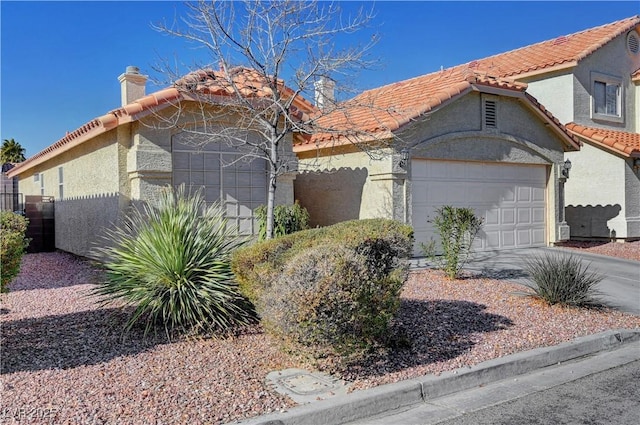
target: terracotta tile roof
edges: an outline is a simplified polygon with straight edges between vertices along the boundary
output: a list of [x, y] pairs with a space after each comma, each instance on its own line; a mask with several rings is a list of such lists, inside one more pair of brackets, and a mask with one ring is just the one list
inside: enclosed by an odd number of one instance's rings
[[317, 119], [316, 126], [322, 130], [313, 134], [297, 137], [294, 150], [298, 152], [313, 149], [324, 144], [333, 146], [355, 142], [391, 138], [394, 132], [406, 124], [450, 101], [471, 91], [486, 88], [502, 89], [523, 97], [549, 121], [554, 123], [566, 138], [571, 150], [579, 148], [579, 141], [566, 131], [560, 122], [533, 97], [525, 92], [527, 85], [512, 80], [492, 77], [476, 72], [464, 64], [442, 71], [414, 78], [364, 92], [347, 102], [338, 109]]
[[631, 77], [633, 82], [640, 82], [640, 68], [633, 73]]
[[[299, 138], [297, 150], [303, 150], [315, 145], [328, 142], [341, 143], [358, 140], [362, 135], [375, 133], [377, 137], [390, 137], [391, 133], [410, 121], [471, 89], [473, 85], [492, 85], [507, 89], [524, 91], [526, 87], [518, 86], [514, 79], [575, 66], [580, 61], [618, 36], [640, 25], [640, 15], [625, 19], [489, 57], [477, 60], [442, 71], [426, 75], [367, 91], [344, 104], [342, 108], [318, 119], [318, 127], [331, 130], [325, 132]], [[552, 120], [558, 121], [534, 99], [530, 97]], [[633, 75], [639, 78], [640, 70]], [[343, 135], [337, 134], [342, 129]]]
[[176, 81], [175, 87], [186, 93], [196, 93], [204, 95], [223, 96], [232, 96], [236, 91], [246, 98], [269, 98], [273, 96], [275, 86], [285, 99], [295, 96], [292, 106], [294, 114], [298, 111], [300, 119], [308, 119], [309, 114], [314, 114], [318, 112], [317, 108], [303, 97], [297, 94], [280, 79], [275, 80], [267, 77], [253, 69], [240, 66], [228, 69], [228, 74], [220, 70], [202, 69], [191, 73]]
[[640, 157], [640, 133], [634, 133], [582, 126], [574, 123], [570, 123], [565, 125], [568, 131], [598, 146], [622, 155], [628, 157]]
[[640, 16], [635, 16], [572, 34], [559, 37], [500, 54], [470, 62], [467, 66], [479, 72], [485, 72], [500, 77], [509, 77], [539, 74], [562, 68], [575, 66], [580, 61], [618, 36], [627, 32], [640, 24]]
[[[190, 74], [180, 79], [171, 87], [163, 89], [143, 97], [94, 119], [72, 132], [67, 134], [53, 144], [24, 161], [11, 170], [11, 177], [19, 174], [78, 145], [118, 126], [139, 119], [142, 114], [186, 100], [193, 100], [191, 94], [196, 93], [207, 95], [229, 96], [233, 91], [232, 85], [225, 80], [221, 72], [205, 69]], [[270, 93], [270, 89], [257, 72], [241, 67], [237, 67], [229, 70], [236, 88], [249, 97], [265, 97]], [[309, 102], [301, 96], [297, 96], [292, 106], [292, 110], [298, 119], [308, 119], [308, 115], [317, 113], [317, 109]], [[294, 93], [280, 81], [285, 95]]]
[[178, 102], [181, 100], [182, 96], [176, 88], [167, 88], [141, 98], [134, 101], [123, 107], [113, 110], [106, 114], [96, 118], [90, 121], [74, 131], [66, 134], [65, 136], [43, 150], [37, 153], [15, 167], [11, 172], [12, 177], [64, 152], [82, 143], [125, 123], [134, 121], [138, 118], [140, 113], [150, 110], [155, 107], [160, 107], [167, 104]]

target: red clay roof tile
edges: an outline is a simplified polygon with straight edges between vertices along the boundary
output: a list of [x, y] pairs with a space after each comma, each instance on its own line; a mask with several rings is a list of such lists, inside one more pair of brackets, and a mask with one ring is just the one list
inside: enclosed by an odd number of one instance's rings
[[[228, 95], [234, 92], [233, 86], [225, 82], [222, 72], [207, 69], [191, 73], [176, 82], [174, 87], [165, 88], [136, 100], [124, 106], [113, 110], [104, 115], [94, 119], [73, 132], [69, 133], [47, 148], [37, 153], [15, 167], [11, 171], [13, 176], [76, 146], [81, 143], [122, 124], [136, 120], [139, 114], [168, 104], [180, 102], [190, 92], [196, 91], [202, 94]], [[259, 82], [264, 81], [257, 72], [246, 68], [237, 67], [230, 70], [234, 84], [246, 95], [268, 96], [272, 92], [270, 88]], [[295, 115], [301, 119], [308, 119], [308, 115], [317, 113], [317, 109], [309, 102], [301, 96], [297, 96], [293, 106]], [[282, 85], [285, 94], [294, 93], [287, 87]], [[184, 87], [192, 83], [197, 85]]]
[[640, 16], [635, 16], [625, 19], [554, 39], [538, 43], [504, 53], [471, 62], [476, 70], [491, 72], [500, 77], [511, 77], [523, 74], [538, 74], [546, 72], [551, 68], [562, 65], [569, 65], [574, 64], [585, 58], [604, 45], [640, 24]]
[[[302, 150], [307, 146], [339, 141], [341, 137], [353, 138], [356, 133], [392, 132], [421, 115], [441, 105], [445, 102], [471, 89], [472, 84], [482, 84], [510, 90], [525, 90], [527, 86], [512, 80], [520, 76], [544, 73], [561, 67], [572, 66], [615, 38], [640, 24], [640, 16], [634, 16], [622, 20], [521, 48], [436, 72], [367, 91], [343, 104], [341, 108], [318, 118], [318, 128], [344, 131], [342, 135], [330, 130], [298, 138], [297, 149]], [[531, 96], [527, 96], [540, 110], [561, 127], [557, 119]]]
[[640, 133], [635, 133], [582, 126], [575, 123], [570, 123], [566, 125], [568, 131], [596, 145], [627, 157], [640, 157]]

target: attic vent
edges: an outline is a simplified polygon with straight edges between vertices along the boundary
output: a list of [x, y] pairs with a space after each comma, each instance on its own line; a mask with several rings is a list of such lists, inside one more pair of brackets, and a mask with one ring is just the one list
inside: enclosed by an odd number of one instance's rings
[[484, 100], [484, 122], [485, 128], [497, 128], [497, 104], [495, 100]]
[[638, 34], [634, 32], [630, 32], [627, 37], [627, 47], [630, 53], [634, 55], [638, 54], [640, 51], [640, 40]]

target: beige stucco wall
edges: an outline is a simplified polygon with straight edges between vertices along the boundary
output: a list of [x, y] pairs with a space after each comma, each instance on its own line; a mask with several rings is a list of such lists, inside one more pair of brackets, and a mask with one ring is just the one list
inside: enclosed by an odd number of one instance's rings
[[574, 121], [574, 103], [573, 99], [574, 91], [574, 80], [573, 73], [569, 72], [545, 75], [543, 79], [527, 81], [528, 85], [527, 91], [545, 106], [560, 122], [565, 123]]
[[380, 218], [391, 218], [402, 219], [394, 209], [394, 194], [398, 189], [398, 184], [402, 185], [404, 181], [403, 175], [395, 174], [393, 150], [388, 148], [377, 150], [373, 159], [366, 151], [354, 148], [339, 150], [332, 155], [304, 157], [299, 160], [299, 174], [295, 182], [295, 196], [305, 208], [309, 209], [311, 225], [327, 225], [351, 219]]
[[[103, 229], [120, 220], [122, 206], [128, 202], [121, 194], [120, 151], [117, 143], [118, 131], [112, 130], [84, 143], [41, 164], [21, 175], [19, 183], [20, 192], [26, 195], [41, 195], [40, 182], [34, 182], [34, 174], [38, 173], [44, 180], [44, 195], [54, 197], [55, 225], [55, 246], [59, 249], [85, 256], [91, 256], [91, 251], [99, 244]], [[60, 197], [60, 187], [59, 170], [62, 166], [63, 198]]]
[[567, 211], [567, 219], [570, 225], [572, 237], [609, 237], [614, 235], [622, 238], [627, 236], [627, 227], [625, 213], [625, 160], [618, 156], [605, 152], [601, 149], [585, 143], [579, 152], [566, 153], [566, 157], [572, 161], [572, 167], [570, 177], [566, 183], [565, 188]]

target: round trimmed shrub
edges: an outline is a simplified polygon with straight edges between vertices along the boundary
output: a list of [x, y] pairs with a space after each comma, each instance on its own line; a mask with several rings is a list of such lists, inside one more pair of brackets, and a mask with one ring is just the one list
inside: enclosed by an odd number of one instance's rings
[[387, 341], [390, 322], [399, 307], [400, 291], [407, 277], [409, 257], [413, 241], [411, 227], [391, 220], [374, 219], [370, 220], [356, 220], [322, 228], [305, 230], [238, 250], [233, 257], [233, 269], [240, 283], [241, 291], [253, 302], [266, 330], [278, 336], [294, 349], [303, 346], [303, 351], [317, 357], [333, 354], [351, 358], [365, 353]]
[[310, 348], [316, 356], [335, 353], [350, 356], [369, 350], [383, 341], [388, 331], [388, 325], [399, 307], [399, 295], [406, 276], [406, 269], [400, 268], [390, 271], [378, 268], [366, 254], [337, 245], [317, 246], [292, 258], [272, 286], [272, 290], [263, 295], [259, 309], [265, 327], [290, 342]]

